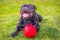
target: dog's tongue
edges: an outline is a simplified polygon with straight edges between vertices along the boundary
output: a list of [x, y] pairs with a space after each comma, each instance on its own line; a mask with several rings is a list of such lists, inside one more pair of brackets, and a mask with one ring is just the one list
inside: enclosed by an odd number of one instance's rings
[[29, 15], [30, 14], [23, 14], [22, 16], [27, 18]]

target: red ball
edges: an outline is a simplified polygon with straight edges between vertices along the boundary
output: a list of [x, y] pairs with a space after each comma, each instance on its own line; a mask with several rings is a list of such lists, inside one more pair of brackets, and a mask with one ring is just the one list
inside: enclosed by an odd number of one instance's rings
[[27, 24], [23, 30], [25, 36], [29, 38], [32, 38], [36, 36], [37, 31], [35, 27], [33, 26], [35, 25], [29, 24], [28, 25]]

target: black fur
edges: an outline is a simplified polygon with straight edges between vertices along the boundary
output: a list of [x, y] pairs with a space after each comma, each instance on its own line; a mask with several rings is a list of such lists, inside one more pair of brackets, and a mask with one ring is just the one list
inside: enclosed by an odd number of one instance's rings
[[21, 7], [20, 12], [25, 11], [31, 12], [35, 14], [31, 17], [31, 20], [30, 18], [27, 20], [25, 20], [21, 17], [18, 24], [15, 32], [10, 35], [13, 37], [14, 37], [18, 35], [19, 31], [23, 29], [26, 24], [30, 23], [34, 25], [35, 25], [35, 26], [38, 32], [39, 28], [39, 24], [38, 23], [43, 20], [42, 19], [41, 15], [39, 15], [35, 12], [36, 8], [37, 7], [31, 4], [25, 4]]

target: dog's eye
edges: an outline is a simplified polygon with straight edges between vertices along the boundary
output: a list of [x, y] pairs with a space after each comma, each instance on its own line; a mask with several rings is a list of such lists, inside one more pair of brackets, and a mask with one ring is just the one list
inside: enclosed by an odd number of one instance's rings
[[26, 7], [26, 5], [23, 5], [23, 7]]
[[27, 6], [28, 8], [30, 7], [28, 6]]
[[32, 8], [34, 7], [29, 7], [30, 10], [34, 9]]

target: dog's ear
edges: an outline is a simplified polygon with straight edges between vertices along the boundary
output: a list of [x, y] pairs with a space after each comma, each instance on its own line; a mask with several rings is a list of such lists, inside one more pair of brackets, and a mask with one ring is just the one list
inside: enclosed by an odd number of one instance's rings
[[28, 4], [23, 4], [22, 7], [24, 7]]
[[20, 11], [21, 13], [21, 9], [27, 5], [28, 4], [23, 4], [21, 7]]
[[37, 9], [35, 5], [33, 5], [33, 8], [36, 10]]
[[33, 9], [37, 10], [35, 9], [37, 9], [35, 5], [29, 4], [24, 4], [21, 8], [28, 6], [33, 6]]
[[28, 4], [25, 4], [21, 6], [21, 9], [27, 5]]

